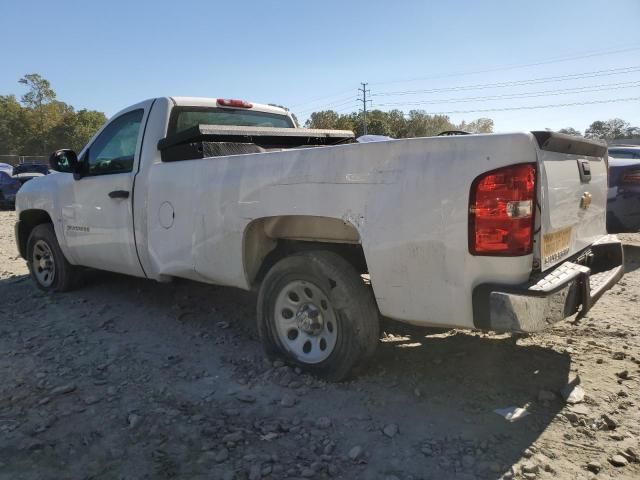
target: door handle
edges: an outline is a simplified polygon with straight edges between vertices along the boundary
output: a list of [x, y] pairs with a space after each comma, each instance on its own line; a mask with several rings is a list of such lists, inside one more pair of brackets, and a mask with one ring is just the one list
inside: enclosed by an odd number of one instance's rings
[[117, 190], [109, 192], [109, 197], [114, 199], [119, 198], [125, 199], [129, 197], [129, 193], [128, 191], [120, 190]]

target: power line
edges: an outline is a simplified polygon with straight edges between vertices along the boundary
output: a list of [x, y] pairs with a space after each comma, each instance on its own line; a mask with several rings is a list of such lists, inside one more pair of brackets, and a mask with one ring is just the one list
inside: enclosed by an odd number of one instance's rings
[[339, 107], [358, 100], [357, 97], [355, 100], [352, 96], [342, 99], [335, 103], [328, 104], [323, 106], [306, 109], [299, 113], [303, 115], [317, 111], [330, 109], [332, 107]]
[[476, 101], [480, 102], [524, 98], [530, 98], [552, 96], [565, 95], [579, 93], [590, 93], [602, 91], [616, 90], [636, 87], [640, 87], [640, 81], [634, 81], [632, 82], [623, 82], [579, 87], [557, 90], [546, 90], [534, 92], [487, 96], [466, 97], [443, 99], [436, 99], [412, 102], [402, 102], [380, 103], [379, 106], [411, 106], [435, 104], [462, 103], [466, 103]]
[[434, 93], [473, 90], [495, 88], [502, 88], [545, 83], [549, 83], [580, 79], [592, 78], [622, 74], [634, 73], [640, 71], [640, 66], [631, 66], [612, 69], [600, 70], [571, 74], [512, 81], [482, 84], [478, 84], [430, 89], [397, 91], [376, 93], [372, 96], [399, 96], [429, 93]]
[[430, 115], [444, 115], [470, 113], [483, 113], [520, 110], [529, 110], [551, 108], [567, 107], [588, 105], [597, 104], [613, 103], [629, 101], [636, 101], [640, 100], [640, 97], [629, 97], [627, 98], [622, 98], [581, 102], [554, 104], [531, 106], [523, 106], [474, 110], [459, 110], [435, 112], [429, 112]]
[[326, 96], [320, 97], [295, 104], [293, 104], [289, 105], [289, 108], [296, 107], [313, 103], [330, 98], [333, 98], [348, 92], [349, 92], [353, 91], [351, 89], [347, 90], [343, 90], [334, 94]]
[[462, 72], [457, 72], [405, 79], [401, 79], [372, 83], [372, 85], [383, 85], [395, 83], [408, 83], [416, 81], [444, 78], [449, 78], [459, 76], [464, 76], [482, 73], [486, 73], [509, 70], [560, 63], [574, 60], [614, 54], [640, 50], [640, 46], [632, 46], [619, 49], [600, 51], [570, 56], [558, 57], [553, 59], [525, 64], [518, 64], [487, 68], [478, 70]]

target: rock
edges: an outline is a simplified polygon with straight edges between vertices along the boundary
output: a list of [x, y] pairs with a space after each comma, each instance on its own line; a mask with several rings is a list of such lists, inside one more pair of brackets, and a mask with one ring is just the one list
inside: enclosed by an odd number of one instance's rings
[[471, 455], [464, 455], [462, 458], [462, 466], [466, 469], [470, 469], [474, 466], [475, 462], [475, 457]]
[[72, 383], [68, 384], [67, 384], [59, 386], [53, 389], [51, 392], [52, 395], [57, 395], [70, 393], [76, 390], [76, 385]]
[[250, 467], [249, 474], [248, 476], [249, 480], [259, 480], [262, 476], [261, 470], [261, 466], [257, 464], [255, 464]]
[[556, 399], [556, 395], [554, 392], [546, 390], [540, 390], [538, 393], [538, 400], [541, 402], [550, 402]]
[[229, 442], [236, 443], [242, 440], [243, 438], [243, 432], [241, 431], [237, 431], [225, 435], [222, 439], [223, 444], [224, 443], [228, 443]]
[[314, 470], [310, 468], [303, 468], [301, 471], [300, 475], [304, 478], [310, 478], [314, 476], [316, 472], [314, 472]]
[[636, 450], [632, 447], [628, 447], [622, 454], [631, 462], [637, 463], [640, 462], [640, 456]]
[[397, 425], [395, 424], [387, 424], [383, 429], [383, 434], [389, 438], [392, 438], [396, 436], [399, 430]]
[[85, 405], [92, 405], [99, 402], [100, 400], [100, 398], [94, 395], [90, 395], [84, 398]]
[[330, 427], [332, 423], [331, 419], [328, 417], [324, 417], [324, 416], [318, 418], [315, 423], [315, 426], [320, 429], [326, 429]]
[[596, 474], [600, 472], [602, 468], [602, 466], [599, 462], [595, 461], [589, 461], [587, 465], [587, 469], [591, 472]]
[[296, 405], [296, 400], [293, 396], [289, 395], [285, 395], [280, 401], [280, 405], [285, 408], [290, 408]]
[[348, 454], [349, 458], [353, 461], [356, 461], [362, 458], [364, 452], [363, 448], [359, 445], [356, 445], [350, 450]]
[[601, 418], [604, 423], [609, 430], [614, 430], [618, 427], [618, 423], [612, 418], [608, 415], [607, 414], [603, 414]]
[[132, 413], [128, 415], [127, 420], [128, 425], [130, 429], [134, 429], [138, 427], [141, 423], [143, 418], [139, 415], [134, 413]]
[[256, 401], [256, 397], [250, 394], [246, 393], [238, 393], [240, 394], [236, 395], [236, 399], [244, 403], [253, 403]]
[[574, 405], [571, 405], [568, 407], [570, 411], [578, 415], [586, 416], [590, 414], [590, 410], [586, 405], [582, 404], [578, 404]]
[[221, 463], [225, 461], [229, 458], [229, 451], [225, 448], [224, 447], [219, 450], [216, 453], [214, 458], [217, 463]]
[[422, 395], [422, 394], [421, 390], [417, 387], [414, 389], [414, 393], [416, 397], [421, 397]]
[[618, 467], [623, 467], [627, 465], [628, 464], [628, 460], [623, 456], [619, 454], [617, 454], [608, 459], [610, 460], [609, 461], [613, 466]]
[[615, 375], [619, 378], [623, 380], [628, 380], [629, 378], [629, 374], [628, 370], [623, 370], [623, 371], [615, 373]]
[[276, 368], [280, 368], [284, 366], [286, 364], [281, 360], [275, 360], [273, 363], [273, 367]]
[[623, 360], [625, 357], [625, 353], [623, 352], [618, 351], [613, 353], [612, 358], [615, 360]]
[[565, 401], [570, 404], [574, 404], [581, 403], [584, 399], [585, 393], [583, 388], [578, 385], [569, 384], [562, 389], [561, 393]]
[[523, 464], [521, 468], [521, 471], [525, 474], [537, 474], [539, 470], [539, 466], [536, 464], [532, 462], [528, 462], [524, 464]]

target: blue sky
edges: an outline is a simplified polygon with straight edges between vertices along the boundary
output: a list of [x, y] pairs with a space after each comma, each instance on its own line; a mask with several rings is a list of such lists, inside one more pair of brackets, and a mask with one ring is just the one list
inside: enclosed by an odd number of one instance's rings
[[[476, 110], [584, 102], [640, 97], [640, 0], [578, 1], [459, 1], [454, 2], [402, 1], [227, 1], [38, 1], [3, 0], [0, 6], [4, 41], [0, 48], [0, 94], [22, 94], [24, 90], [16, 81], [25, 73], [37, 72], [50, 80], [60, 99], [77, 107], [97, 109], [112, 115], [124, 106], [153, 96], [186, 95], [243, 98], [258, 102], [288, 105], [303, 119], [311, 110], [331, 107], [344, 112], [358, 109], [355, 103], [359, 81], [369, 82], [374, 108], [422, 108], [429, 112], [474, 111], [450, 115], [454, 122], [485, 116], [495, 119], [497, 131], [574, 127], [583, 130], [593, 120], [620, 117], [640, 127], [640, 104], [638, 100], [560, 108], [482, 112]], [[486, 88], [487, 84], [508, 82], [507, 86]], [[417, 91], [422, 93], [393, 95], [389, 92]], [[548, 77], [563, 77], [562, 81], [550, 81]], [[509, 83], [536, 80], [532, 83]]]

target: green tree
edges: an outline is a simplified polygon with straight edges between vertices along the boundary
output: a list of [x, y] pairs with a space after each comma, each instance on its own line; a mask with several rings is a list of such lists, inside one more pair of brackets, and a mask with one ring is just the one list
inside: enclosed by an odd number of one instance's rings
[[558, 130], [558, 133], [561, 133], [576, 136], [582, 136], [582, 133], [578, 130], [572, 127], [567, 127]]
[[493, 120], [488, 118], [479, 118], [475, 120], [467, 123], [463, 120], [457, 129], [471, 133], [493, 133], [494, 124]]
[[36, 73], [31, 73], [23, 76], [18, 82], [25, 85], [30, 90], [22, 96], [21, 101], [26, 107], [31, 109], [37, 114], [38, 124], [38, 130], [37, 132], [40, 136], [42, 143], [43, 152], [46, 152], [45, 121], [45, 105], [55, 100], [56, 95], [51, 87], [50, 82]]
[[30, 87], [19, 103], [14, 95], [0, 96], [0, 153], [18, 155], [39, 155], [48, 153], [47, 149], [72, 148], [78, 152], [106, 121], [104, 113], [85, 109], [76, 112], [72, 106], [58, 100], [48, 81], [37, 74], [30, 74], [24, 76], [19, 82]]
[[22, 146], [28, 137], [30, 128], [28, 123], [27, 112], [16, 99], [15, 95], [9, 95], [5, 96], [0, 96], [0, 146], [2, 154], [20, 154]]
[[623, 138], [629, 138], [640, 134], [640, 128], [632, 126], [627, 122], [619, 118], [614, 118], [606, 121], [594, 121], [585, 131], [585, 136], [588, 138], [593, 138], [603, 140], [609, 140]]
[[305, 126], [306, 128], [321, 129], [335, 129], [339, 117], [338, 113], [332, 110], [321, 111], [312, 113], [308, 120], [306, 121]]
[[429, 115], [422, 110], [411, 110], [408, 115], [407, 124], [407, 129], [405, 137], [417, 137], [434, 136], [444, 131], [456, 129], [456, 125], [452, 124], [448, 116], [444, 115]]

